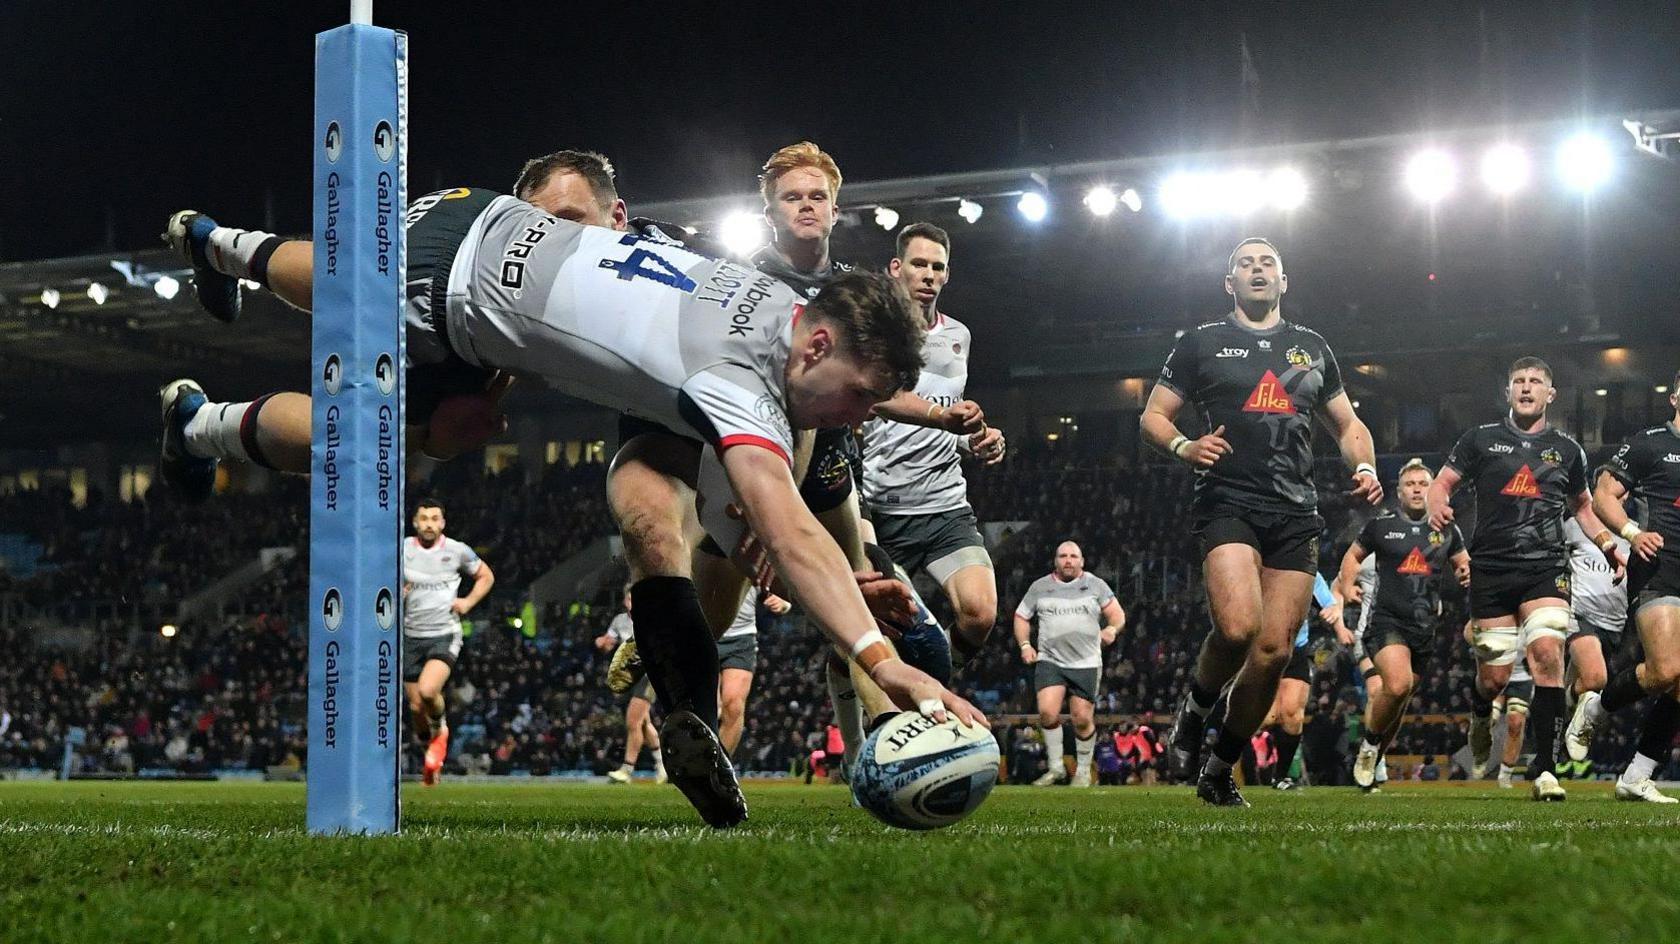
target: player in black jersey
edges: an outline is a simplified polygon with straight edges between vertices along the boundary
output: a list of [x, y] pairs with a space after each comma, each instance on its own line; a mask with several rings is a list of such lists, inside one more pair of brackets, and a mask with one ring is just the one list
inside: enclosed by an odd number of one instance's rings
[[[1643, 662], [1616, 673], [1601, 694], [1585, 693], [1575, 712], [1585, 739], [1613, 713], [1648, 695], [1656, 696], [1646, 718], [1636, 754], [1617, 783], [1616, 796], [1621, 799], [1672, 802], [1673, 798], [1661, 796], [1651, 782], [1652, 771], [1665, 759], [1680, 721], [1680, 586], [1680, 377], [1678, 373], [1669, 400], [1676, 413], [1668, 423], [1630, 435], [1599, 473], [1593, 498], [1600, 519], [1631, 542], [1628, 597], [1644, 653]], [[1641, 500], [1646, 510], [1643, 524], [1630, 519], [1623, 506], [1630, 496]]]
[[1551, 368], [1537, 357], [1522, 357], [1512, 364], [1507, 376], [1508, 417], [1467, 431], [1454, 447], [1428, 493], [1429, 521], [1438, 530], [1453, 522], [1450, 495], [1464, 481], [1475, 486], [1476, 526], [1471, 541], [1470, 615], [1476, 624], [1477, 680], [1473, 695], [1472, 746], [1477, 765], [1485, 770], [1487, 747], [1476, 729], [1489, 730], [1492, 700], [1503, 690], [1519, 652], [1524, 653], [1536, 688], [1530, 711], [1537, 757], [1530, 769], [1535, 800], [1561, 801], [1566, 796], [1554, 773], [1556, 743], [1564, 719], [1563, 646], [1570, 627], [1570, 567], [1563, 529], [1563, 517], [1571, 514], [1616, 568], [1622, 567], [1612, 536], [1593, 511], [1583, 450], [1574, 440], [1547, 424], [1546, 412], [1556, 393]]
[[[1321, 413], [1353, 470], [1354, 499], [1374, 504], [1381, 500], [1370, 433], [1354, 412], [1330, 346], [1315, 331], [1283, 320], [1280, 305], [1288, 284], [1278, 250], [1266, 239], [1250, 238], [1238, 243], [1229, 260], [1223, 286], [1236, 302], [1230, 315], [1183, 333], [1165, 365], [1139, 421], [1145, 440], [1196, 469], [1193, 524], [1202, 548], [1209, 606], [1215, 626], [1204, 640], [1191, 684], [1177, 715], [1169, 747], [1175, 775], [1184, 780], [1196, 769], [1208, 714], [1227, 683], [1233, 684], [1215, 748], [1198, 778], [1198, 796], [1216, 805], [1245, 805], [1230, 770], [1266, 716], [1310, 602], [1322, 527], [1312, 475], [1311, 416]], [[1208, 433], [1194, 440], [1180, 433], [1175, 421], [1186, 402], [1194, 402], [1207, 422]]]
[[[1339, 580], [1345, 599], [1358, 600], [1369, 613], [1363, 635], [1363, 649], [1373, 660], [1381, 676], [1381, 685], [1373, 688], [1366, 729], [1352, 773], [1356, 784], [1368, 790], [1374, 785], [1379, 762], [1398, 731], [1409, 699], [1416, 688], [1417, 670], [1429, 652], [1441, 612], [1439, 578], [1450, 571], [1461, 585], [1469, 585], [1470, 558], [1456, 524], [1438, 531], [1427, 523], [1426, 494], [1433, 475], [1420, 459], [1413, 458], [1402, 467], [1396, 484], [1398, 508], [1370, 519], [1343, 557]], [[1357, 580], [1360, 566], [1368, 555], [1376, 558], [1376, 585], [1369, 598], [1363, 598]]]

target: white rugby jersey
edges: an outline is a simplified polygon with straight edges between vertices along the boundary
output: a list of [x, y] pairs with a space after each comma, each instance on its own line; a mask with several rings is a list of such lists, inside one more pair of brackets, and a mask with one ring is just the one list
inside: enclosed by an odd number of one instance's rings
[[737, 263], [705, 257], [670, 243], [558, 219], [512, 197], [501, 197], [481, 212], [460, 246], [449, 275], [447, 327], [451, 347], [471, 364], [539, 377], [559, 391], [658, 423], [673, 431], [723, 448], [745, 443], [766, 447], [787, 459], [792, 453], [792, 432], [785, 414], [784, 374], [794, 325], [803, 309], [803, 297], [777, 279]]
[[755, 586], [749, 586], [732, 624], [720, 638], [728, 639], [757, 634], [756, 619], [760, 590]]
[[608, 626], [606, 632], [613, 640], [616, 645], [634, 639], [634, 631], [632, 617], [628, 612], [621, 612], [615, 616]]
[[1100, 633], [1103, 624], [1101, 609], [1116, 596], [1105, 581], [1087, 572], [1071, 581], [1063, 582], [1053, 573], [1032, 582], [1017, 609], [1016, 616], [1038, 622], [1038, 642], [1036, 646], [1040, 658], [1060, 667], [1072, 669], [1098, 668], [1102, 665]]
[[[1603, 553], [1584, 533], [1574, 517], [1565, 520], [1564, 533], [1568, 546], [1571, 571], [1571, 608], [1575, 617], [1601, 629], [1618, 632], [1624, 628], [1628, 604], [1625, 580], [1619, 584], [1614, 582], [1614, 573]], [[1627, 542], [1618, 537], [1615, 542], [1621, 554], [1626, 557], [1631, 549]]]
[[1368, 627], [1375, 604], [1376, 580], [1376, 554], [1367, 554], [1356, 574], [1355, 582], [1361, 592], [1359, 605], [1360, 609], [1357, 627], [1349, 627], [1351, 631], [1361, 632]]
[[405, 590], [403, 617], [405, 635], [418, 638], [447, 635], [461, 632], [460, 618], [451, 609], [463, 577], [475, 576], [482, 563], [472, 547], [443, 535], [429, 548], [422, 546], [417, 537], [411, 535], [403, 541], [402, 561]]
[[[959, 434], [874, 417], [864, 424], [864, 459], [863, 496], [874, 513], [892, 515], [932, 514], [968, 508], [967, 494], [958, 452]], [[964, 399], [972, 335], [966, 326], [941, 312], [927, 333], [923, 349], [925, 362], [914, 392], [929, 401], [949, 408]]]

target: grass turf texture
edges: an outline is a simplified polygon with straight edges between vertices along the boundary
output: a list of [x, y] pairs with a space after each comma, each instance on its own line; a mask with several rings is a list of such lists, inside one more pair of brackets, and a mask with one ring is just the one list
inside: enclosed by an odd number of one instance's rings
[[405, 788], [405, 833], [395, 838], [321, 838], [303, 832], [303, 788], [294, 784], [0, 783], [0, 937], [7, 941], [584, 941], [947, 940], [1362, 941], [1640, 940], [1680, 922], [1680, 902], [1658, 880], [1680, 869], [1680, 816], [1667, 807], [1613, 802], [1605, 787], [1572, 785], [1568, 803], [1528, 802], [1527, 792], [1466, 785], [1392, 787], [1375, 796], [1328, 787], [1287, 794], [1251, 789], [1252, 810], [1208, 810], [1183, 789], [1000, 789], [965, 823], [933, 834], [889, 830], [853, 808], [841, 788], [773, 785], [748, 787], [752, 822], [726, 834], [701, 827], [676, 790], [666, 787], [450, 785], [435, 789]]

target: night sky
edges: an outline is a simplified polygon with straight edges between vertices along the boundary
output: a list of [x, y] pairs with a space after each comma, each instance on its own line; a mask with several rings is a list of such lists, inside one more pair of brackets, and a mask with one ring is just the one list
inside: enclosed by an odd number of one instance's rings
[[[523, 159], [562, 147], [594, 147], [612, 156], [629, 202], [750, 190], [758, 164], [777, 146], [810, 137], [833, 153], [852, 180], [1396, 132], [1680, 105], [1680, 13], [1674, 3], [1280, 3], [1126, 3], [1038, 10], [1025, 3], [739, 6], [545, 3], [451, 4], [384, 0], [375, 6], [376, 24], [409, 30], [411, 41], [411, 194], [458, 183], [508, 189]], [[7, 198], [0, 206], [0, 261], [152, 246], [168, 212], [184, 205], [258, 226], [269, 203], [280, 231], [307, 230], [313, 34], [344, 21], [347, 3], [6, 2], [0, 4], [0, 155]], [[1243, 117], [1240, 48], [1244, 34], [1259, 78], [1259, 120]]]

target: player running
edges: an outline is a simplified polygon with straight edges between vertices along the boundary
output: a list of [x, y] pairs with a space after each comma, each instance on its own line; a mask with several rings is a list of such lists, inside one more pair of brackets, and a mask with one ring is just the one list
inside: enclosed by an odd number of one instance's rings
[[609, 690], [626, 696], [625, 717], [626, 739], [623, 763], [606, 775], [610, 783], [629, 784], [642, 749], [646, 745], [654, 764], [656, 783], [663, 784], [668, 778], [657, 728], [651, 721], [651, 707], [657, 697], [645, 672], [631, 670], [628, 666], [638, 660], [634, 638], [633, 604], [629, 585], [624, 588], [622, 600], [623, 610], [613, 618], [605, 632], [596, 638], [595, 647], [602, 653], [613, 652], [613, 658], [609, 663], [608, 682]]
[[[1362, 648], [1371, 656], [1383, 683], [1371, 694], [1364, 734], [1353, 766], [1353, 778], [1357, 786], [1369, 790], [1375, 785], [1378, 766], [1403, 722], [1405, 709], [1415, 690], [1421, 664], [1429, 657], [1441, 611], [1439, 586], [1442, 576], [1451, 573], [1461, 586], [1469, 583], [1470, 558], [1457, 525], [1435, 530], [1427, 520], [1426, 496], [1433, 476], [1421, 459], [1411, 459], [1402, 467], [1396, 483], [1398, 509], [1371, 518], [1349, 548], [1341, 564], [1340, 579], [1345, 592], [1358, 598], [1368, 614]], [[1376, 586], [1371, 597], [1362, 596], [1356, 577], [1366, 557], [1376, 557]]]
[[[1279, 682], [1273, 704], [1261, 727], [1270, 733], [1272, 746], [1277, 756], [1274, 787], [1281, 790], [1295, 789], [1299, 784], [1287, 774], [1292, 768], [1303, 735], [1306, 705], [1311, 691], [1313, 676], [1312, 648], [1310, 644], [1311, 622], [1309, 618], [1303, 621], [1295, 636], [1290, 659]], [[1331, 625], [1336, 625], [1340, 619], [1341, 602], [1321, 575], [1314, 574], [1313, 600], [1320, 619]]]
[[[1573, 516], [1617, 571], [1622, 567], [1613, 538], [1593, 510], [1587, 487], [1586, 459], [1578, 443], [1547, 423], [1547, 408], [1556, 395], [1551, 368], [1538, 357], [1522, 357], [1513, 363], [1507, 374], [1508, 415], [1504, 420], [1471, 429], [1460, 438], [1428, 492], [1429, 525], [1442, 533], [1454, 519], [1449, 497], [1462, 482], [1474, 485], [1477, 501], [1476, 527], [1471, 540], [1470, 616], [1476, 623], [1474, 647], [1478, 663], [1472, 722], [1489, 730], [1492, 698], [1504, 687], [1519, 652], [1525, 654], [1536, 687], [1530, 713], [1537, 756], [1530, 770], [1534, 800], [1561, 801], [1567, 796], [1554, 774], [1556, 741], [1563, 723], [1564, 640], [1570, 625], [1571, 574], [1562, 525], [1565, 514]], [[1476, 765], [1485, 771], [1489, 749], [1472, 738]]]
[[790, 611], [792, 605], [776, 595], [751, 587], [745, 595], [734, 620], [719, 638], [720, 684], [719, 704], [720, 708], [719, 737], [726, 751], [733, 757], [742, 737], [745, 709], [756, 669], [758, 651], [757, 620], [760, 606], [777, 617]]
[[[1269, 240], [1253, 238], [1240, 241], [1229, 258], [1223, 286], [1236, 302], [1229, 316], [1183, 333], [1164, 367], [1139, 421], [1146, 441], [1197, 470], [1192, 525], [1201, 545], [1208, 602], [1215, 629], [1206, 636], [1169, 740], [1174, 771], [1181, 779], [1196, 775], [1198, 797], [1215, 806], [1247, 806], [1230, 772], [1268, 712], [1291, 654], [1291, 640], [1307, 614], [1322, 528], [1312, 475], [1311, 416], [1320, 413], [1333, 433], [1346, 462], [1353, 467], [1353, 500], [1374, 504], [1381, 500], [1370, 433], [1354, 412], [1333, 353], [1319, 333], [1283, 319], [1282, 302], [1288, 283], [1279, 251]], [[1205, 720], [1227, 683], [1234, 681], [1217, 743], [1197, 775]], [[1175, 422], [1185, 403], [1194, 401], [1211, 431], [1195, 440], [1181, 433]]]

